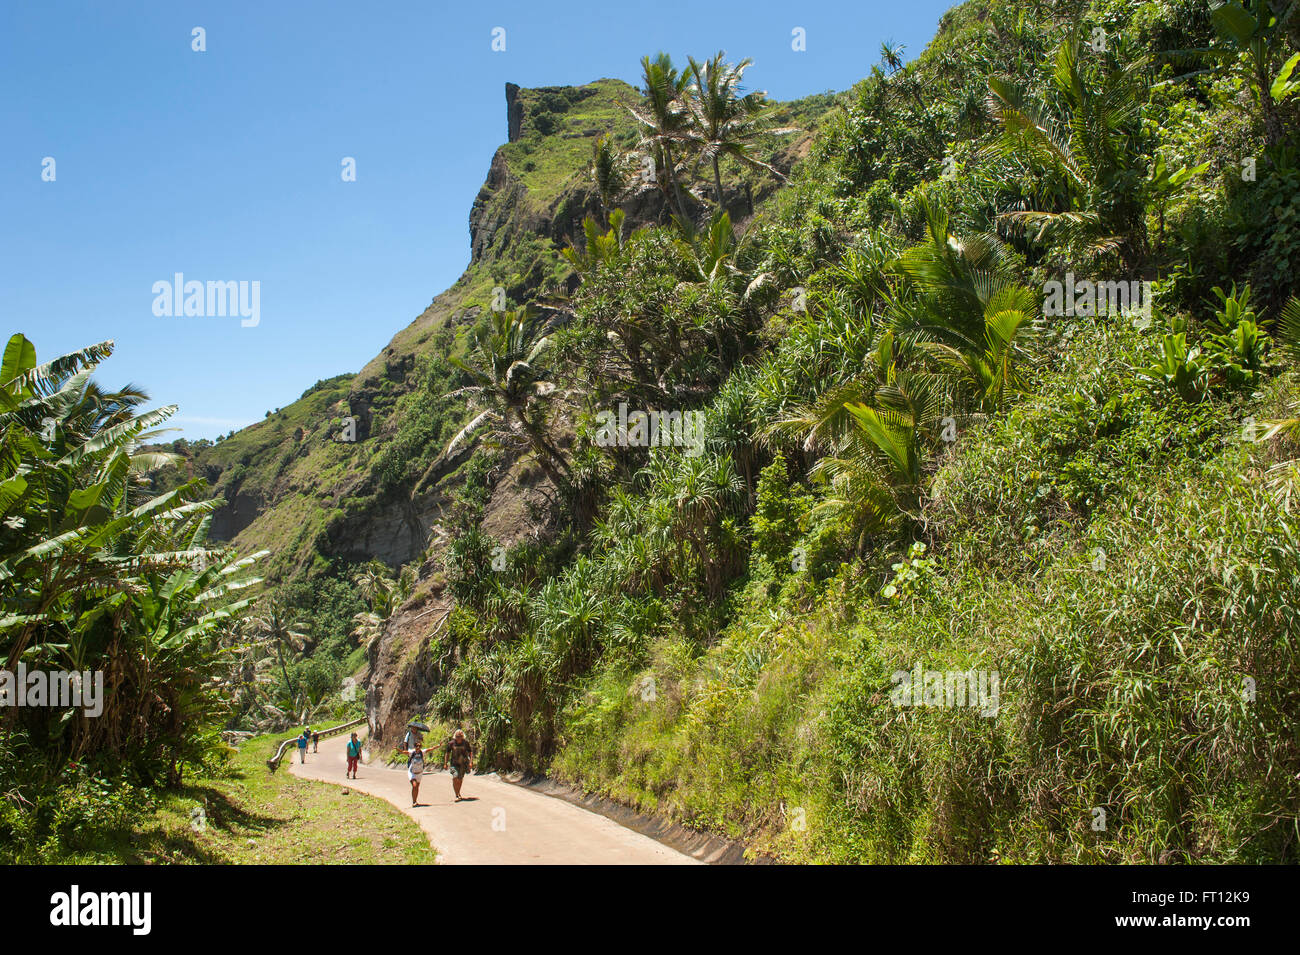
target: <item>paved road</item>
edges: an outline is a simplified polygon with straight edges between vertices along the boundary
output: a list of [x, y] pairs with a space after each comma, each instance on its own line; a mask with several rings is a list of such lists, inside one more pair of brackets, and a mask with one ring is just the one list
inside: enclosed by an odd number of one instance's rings
[[454, 803], [450, 775], [441, 771], [428, 771], [421, 780], [420, 805], [412, 808], [405, 768], [387, 768], [376, 753], [372, 764], [360, 766], [357, 780], [345, 780], [347, 736], [321, 740], [319, 754], [307, 753], [305, 764], [299, 764], [296, 748], [287, 755], [292, 773], [305, 778], [330, 782], [386, 799], [420, 824], [438, 853], [441, 864], [700, 864], [694, 859], [578, 806], [501, 781], [494, 775], [469, 775], [463, 786], [464, 802]]

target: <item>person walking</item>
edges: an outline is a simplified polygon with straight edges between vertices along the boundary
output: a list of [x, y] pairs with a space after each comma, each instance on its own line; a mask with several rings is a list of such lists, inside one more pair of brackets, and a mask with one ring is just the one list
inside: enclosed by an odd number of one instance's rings
[[462, 729], [457, 729], [444, 748], [444, 768], [450, 768], [455, 799], [458, 803], [463, 798], [461, 794], [464, 776], [473, 770], [473, 749]]
[[408, 752], [408, 779], [411, 785], [412, 799], [412, 807], [417, 807], [421, 777], [424, 771], [424, 756], [422, 748], [416, 747]]
[[361, 744], [355, 731], [353, 731], [346, 748], [347, 766], [345, 778], [357, 779], [356, 774], [361, 756], [362, 752]]
[[407, 754], [408, 779], [412, 788], [412, 807], [418, 806], [418, 796], [421, 778], [424, 771], [423, 733], [428, 731], [427, 725], [417, 722], [408, 723], [408, 730], [402, 746]]
[[297, 744], [300, 755], [300, 764], [305, 764], [305, 757], [307, 744], [310, 738], [311, 733], [310, 728], [305, 728], [302, 734], [298, 737]]
[[318, 747], [320, 736], [319, 732], [312, 732], [312, 749], [314, 755], [318, 752]]

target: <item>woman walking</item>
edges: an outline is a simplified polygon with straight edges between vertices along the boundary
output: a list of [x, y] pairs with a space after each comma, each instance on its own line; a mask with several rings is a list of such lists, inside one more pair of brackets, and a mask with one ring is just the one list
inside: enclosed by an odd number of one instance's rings
[[408, 731], [402, 743], [408, 757], [408, 776], [412, 789], [412, 807], [418, 806], [418, 799], [421, 777], [425, 768], [424, 764], [423, 733], [428, 731], [427, 725], [417, 722], [408, 723]]
[[412, 799], [412, 807], [417, 807], [421, 777], [424, 771], [424, 757], [423, 750], [418, 747], [408, 751], [408, 779], [411, 785]]
[[473, 769], [473, 750], [462, 729], [457, 729], [445, 748], [444, 768], [451, 767], [452, 782], [456, 801], [462, 801], [461, 792], [464, 776]]
[[347, 770], [345, 774], [345, 778], [349, 777], [355, 780], [358, 766], [362, 753], [362, 748], [356, 732], [354, 731], [351, 736], [346, 748], [347, 762]]

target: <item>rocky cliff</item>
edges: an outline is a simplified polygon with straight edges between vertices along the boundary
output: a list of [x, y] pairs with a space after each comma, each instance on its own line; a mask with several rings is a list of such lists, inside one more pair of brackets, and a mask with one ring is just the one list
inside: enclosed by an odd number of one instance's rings
[[[469, 214], [470, 261], [464, 273], [354, 376], [317, 385], [296, 402], [193, 458], [190, 470], [206, 475], [228, 504], [214, 517], [213, 534], [246, 550], [272, 549], [271, 574], [280, 577], [309, 571], [318, 559], [356, 561], [378, 558], [394, 569], [422, 556], [447, 499], [447, 486], [464, 458], [438, 459], [443, 442], [427, 441], [405, 457], [421, 461], [396, 479], [377, 472], [386, 449], [421, 409], [413, 407], [427, 361], [463, 351], [465, 335], [489, 303], [493, 287], [502, 286], [513, 304], [523, 303], [566, 271], [558, 249], [581, 234], [582, 218], [600, 209], [585, 170], [594, 138], [602, 132], [615, 132], [630, 144], [636, 136], [623, 102], [636, 93], [620, 81], [602, 80], [588, 86], [523, 89], [511, 83], [506, 86], [508, 141], [497, 150]], [[643, 200], [640, 221], [659, 219], [663, 205]]]

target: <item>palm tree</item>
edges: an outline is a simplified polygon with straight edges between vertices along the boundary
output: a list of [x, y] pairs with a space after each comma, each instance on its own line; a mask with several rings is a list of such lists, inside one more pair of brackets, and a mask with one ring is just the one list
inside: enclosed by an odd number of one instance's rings
[[349, 634], [365, 647], [384, 630], [384, 625], [409, 594], [412, 582], [405, 570], [400, 579], [395, 580], [386, 573], [386, 569], [379, 561], [371, 561], [352, 578], [369, 609], [352, 615], [353, 628]]
[[609, 223], [613, 208], [626, 186], [626, 174], [621, 160], [611, 137], [607, 134], [602, 134], [594, 140], [591, 167], [591, 174], [607, 223]]
[[707, 230], [696, 230], [686, 223], [679, 223], [680, 238], [674, 239], [674, 247], [679, 251], [685, 280], [706, 287], [711, 295], [723, 305], [720, 309], [698, 313], [697, 328], [712, 338], [717, 361], [716, 370], [724, 375], [730, 371], [736, 343], [744, 341], [747, 323], [756, 318], [751, 304], [755, 295], [775, 285], [775, 279], [768, 271], [750, 275], [742, 267], [742, 255], [746, 250], [744, 244], [738, 241], [729, 214], [720, 210], [715, 212]]
[[766, 432], [768, 439], [797, 438], [805, 455], [818, 455], [809, 476], [829, 482], [831, 493], [822, 507], [838, 514], [856, 537], [861, 550], [872, 536], [918, 514], [928, 450], [936, 444], [945, 418], [956, 413], [991, 413], [1005, 409], [1012, 394], [1023, 387], [1022, 367], [1030, 357], [1026, 344], [1033, 332], [1034, 294], [1008, 277], [1003, 261], [1007, 253], [995, 236], [960, 237], [950, 234], [948, 216], [940, 205], [923, 200], [927, 238], [892, 258], [873, 246], [828, 273], [837, 286], [819, 297], [825, 329], [844, 327], [839, 346], [822, 358], [810, 349], [806, 363], [819, 397], [786, 411]]
[[271, 729], [264, 721], [270, 697], [267, 690], [274, 681], [267, 672], [271, 659], [264, 652], [265, 646], [247, 617], [239, 617], [230, 621], [219, 630], [218, 644], [221, 653], [227, 661], [225, 671], [216, 679], [222, 696], [230, 700], [233, 707], [226, 725], [232, 727], [246, 727], [251, 725], [260, 729]]
[[974, 394], [976, 406], [982, 413], [1004, 412], [1011, 395], [1024, 390], [1025, 382], [1021, 369], [1024, 363], [1026, 340], [1034, 336], [1032, 292], [1024, 288], [1002, 290], [992, 296], [984, 312], [984, 336], [982, 342], [974, 342], [964, 349], [936, 342], [933, 350], [947, 365], [955, 370]]
[[694, 148], [698, 161], [708, 161], [712, 168], [718, 210], [724, 205], [719, 163], [722, 156], [730, 156], [749, 167], [764, 169], [780, 179], [785, 178], [777, 169], [751, 155], [753, 144], [760, 134], [783, 134], [798, 131], [791, 127], [765, 129], [762, 118], [766, 105], [765, 94], [759, 91], [741, 95], [740, 83], [752, 60], [747, 58], [734, 65], [725, 62], [721, 51], [703, 64], [689, 58], [689, 71], [694, 81], [685, 94], [685, 100], [690, 112], [690, 122], [681, 136]]
[[372, 562], [361, 571], [354, 575], [353, 580], [371, 610], [385, 620], [391, 613], [399, 598], [398, 583], [386, 574], [381, 566], [376, 566], [376, 562]]
[[369, 647], [370, 643], [382, 633], [384, 628], [385, 618], [373, 611], [362, 611], [354, 615], [352, 619], [353, 627], [349, 634], [363, 647]]
[[[922, 95], [922, 86], [915, 76], [908, 77], [906, 74], [898, 79], [906, 81], [899, 87], [898, 80], [893, 79], [898, 72], [903, 69], [905, 62], [903, 56], [906, 45], [883, 41], [880, 48], [881, 60], [888, 70], [888, 77], [877, 67], [873, 67], [873, 75], [882, 81], [881, 87], [905, 92], [918, 111], [918, 118], [930, 127], [927, 132], [932, 134], [937, 132], [928, 118], [926, 102]], [[890, 81], [887, 88], [883, 82], [887, 77]]]
[[895, 44], [891, 39], [881, 43], [880, 52], [882, 61], [886, 66], [891, 74], [901, 69], [904, 63], [902, 54], [905, 48], [903, 44]]
[[250, 621], [250, 625], [262, 641], [274, 649], [284, 682], [285, 689], [290, 699], [296, 703], [298, 699], [298, 686], [291, 677], [287, 667], [288, 658], [304, 648], [309, 630], [307, 623], [295, 615], [293, 610], [279, 597], [271, 597], [264, 601]]
[[470, 395], [473, 401], [486, 407], [453, 437], [446, 450], [447, 454], [488, 425], [492, 426], [490, 433], [495, 439], [510, 442], [522, 441], [533, 450], [539, 465], [557, 487], [568, 486], [568, 467], [562, 454], [547, 436], [546, 399], [555, 390], [539, 360], [550, 344], [545, 327], [531, 307], [493, 313], [492, 327], [477, 339], [472, 359], [468, 361], [453, 357], [449, 360], [471, 378], [471, 385], [451, 392], [447, 396]]
[[667, 179], [668, 192], [680, 219], [687, 220], [687, 214], [678, 179], [673, 149], [674, 143], [683, 139], [691, 117], [683, 99], [686, 87], [686, 78], [673, 65], [669, 56], [661, 51], [652, 59], [647, 56], [642, 58], [645, 103], [627, 107], [632, 114], [649, 131], [644, 141], [661, 160]]
[[1003, 77], [989, 77], [989, 106], [1003, 125], [1003, 134], [990, 151], [1012, 164], [1027, 164], [1049, 173], [1037, 195], [1026, 201], [1029, 207], [1005, 211], [999, 218], [1017, 227], [1035, 229], [1038, 240], [1051, 233], [1060, 235], [1062, 253], [1076, 261], [1116, 252], [1125, 266], [1136, 268], [1147, 252], [1146, 210], [1149, 197], [1169, 195], [1206, 166], [1169, 173], [1161, 169], [1148, 176], [1148, 161], [1141, 151], [1142, 138], [1140, 110], [1148, 91], [1141, 74], [1146, 65], [1142, 58], [1131, 59], [1124, 68], [1107, 68], [1099, 84], [1091, 84], [1080, 61], [1080, 39], [1072, 34], [1058, 45], [1052, 79], [1061, 108], [1059, 116], [1045, 106], [1030, 102], [1023, 91]]
[[609, 231], [601, 235], [593, 217], [587, 216], [583, 222], [585, 238], [584, 246], [580, 250], [572, 241], [560, 252], [583, 278], [604, 263], [616, 263], [620, 258], [626, 246], [622, 227], [626, 217], [621, 209], [615, 209], [608, 216]]
[[888, 296], [892, 332], [933, 358], [955, 379], [950, 394], [954, 404], [968, 404], [978, 413], [1003, 411], [1011, 394], [1023, 388], [1021, 367], [1028, 359], [1026, 344], [1035, 334], [1034, 318], [1039, 301], [1032, 290], [1010, 279], [1005, 269], [1006, 251], [995, 236], [955, 236], [949, 232], [949, 219], [943, 207], [925, 200], [921, 204], [927, 220], [927, 239], [906, 250], [891, 267], [899, 281]]

